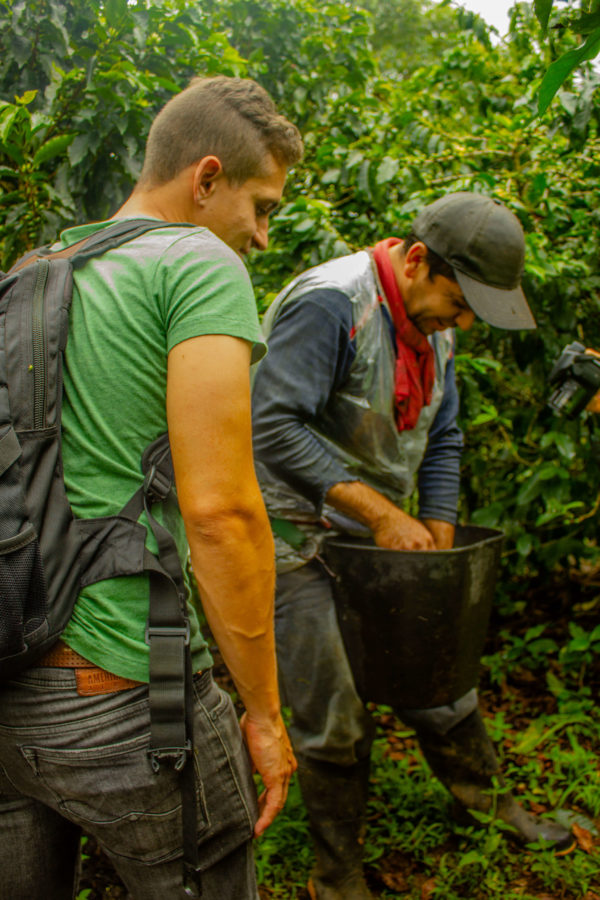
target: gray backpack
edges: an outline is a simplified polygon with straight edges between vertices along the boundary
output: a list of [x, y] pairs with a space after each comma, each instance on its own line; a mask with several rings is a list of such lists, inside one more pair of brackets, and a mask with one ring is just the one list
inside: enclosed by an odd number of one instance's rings
[[[137, 219], [117, 222], [65, 250], [51, 252], [48, 247], [31, 251], [0, 277], [0, 680], [5, 680], [33, 664], [58, 640], [70, 617], [79, 593], [83, 587], [111, 577], [148, 573], [150, 585], [150, 604], [145, 636], [150, 648], [150, 763], [156, 773], [166, 758], [181, 772], [184, 831], [184, 883], [200, 890], [197, 863], [196, 818], [193, 765], [185, 765], [193, 758], [192, 711], [192, 669], [184, 577], [173, 537], [153, 518], [152, 507], [155, 503], [174, 502], [173, 475], [168, 436], [164, 434], [147, 447], [140, 462], [140, 488], [117, 515], [91, 519], [75, 519], [64, 487], [61, 448], [62, 369], [73, 287], [73, 270], [94, 257], [167, 223]], [[137, 520], [144, 509], [160, 550], [156, 556], [145, 548], [146, 528]]]

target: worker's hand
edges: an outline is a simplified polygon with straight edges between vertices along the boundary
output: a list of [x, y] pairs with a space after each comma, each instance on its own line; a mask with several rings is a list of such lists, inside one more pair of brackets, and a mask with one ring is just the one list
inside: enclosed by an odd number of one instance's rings
[[436, 550], [451, 549], [454, 545], [455, 529], [454, 525], [442, 520], [425, 518], [421, 521], [427, 528], [431, 534], [434, 540]]
[[398, 550], [435, 550], [436, 546], [432, 534], [421, 522], [395, 507], [388, 507], [372, 528], [375, 542], [379, 547]]
[[[586, 407], [586, 410], [596, 413], [600, 412], [600, 391], [598, 391], [591, 400]], [[598, 357], [600, 355], [597, 351], [587, 348], [585, 353]]]
[[274, 820], [285, 804], [290, 778], [298, 766], [283, 722], [280, 715], [276, 720], [256, 721], [245, 712], [240, 721], [240, 725], [254, 768], [261, 776], [264, 788], [258, 799], [259, 817], [254, 829], [254, 836], [258, 838]]

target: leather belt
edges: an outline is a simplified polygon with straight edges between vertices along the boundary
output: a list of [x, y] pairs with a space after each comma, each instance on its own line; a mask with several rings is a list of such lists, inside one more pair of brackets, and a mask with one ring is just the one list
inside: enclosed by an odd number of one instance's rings
[[72, 668], [75, 674], [78, 695], [88, 696], [118, 692], [140, 686], [143, 682], [122, 677], [109, 672], [97, 666], [70, 648], [63, 641], [59, 641], [38, 661], [37, 666], [44, 667]]

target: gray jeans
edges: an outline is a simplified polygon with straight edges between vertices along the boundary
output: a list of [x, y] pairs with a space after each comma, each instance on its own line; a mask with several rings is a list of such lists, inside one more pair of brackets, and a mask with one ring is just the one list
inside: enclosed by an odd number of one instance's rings
[[[374, 723], [357, 692], [337, 621], [329, 577], [317, 560], [298, 569], [278, 576], [275, 623], [279, 677], [282, 703], [291, 708], [293, 717], [289, 731], [295, 751], [308, 757], [343, 766], [350, 766], [369, 755], [374, 733]], [[423, 710], [395, 709], [396, 714], [408, 725], [424, 727], [442, 735], [477, 708], [477, 693], [474, 689], [453, 703], [446, 706]]]
[[[142, 900], [174, 900], [185, 896], [182, 886], [180, 794], [177, 776], [168, 765], [154, 775], [148, 759], [149, 723], [147, 687], [143, 686], [116, 693], [89, 697], [78, 696], [72, 669], [33, 668], [0, 688], [0, 900], [71, 900], [75, 887], [80, 828], [95, 837], [113, 863], [133, 899]], [[251, 839], [257, 815], [256, 796], [249, 760], [230, 698], [214, 683], [210, 671], [195, 677], [196, 784], [199, 810], [198, 837], [203, 878], [203, 900], [258, 900]]]

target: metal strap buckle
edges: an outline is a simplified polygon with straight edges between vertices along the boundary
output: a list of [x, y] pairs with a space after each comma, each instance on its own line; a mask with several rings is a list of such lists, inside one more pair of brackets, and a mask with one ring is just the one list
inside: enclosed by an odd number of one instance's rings
[[191, 741], [188, 739], [183, 747], [175, 747], [157, 748], [149, 749], [147, 752], [150, 759], [152, 769], [155, 774], [159, 772], [162, 759], [170, 759], [174, 760], [173, 766], [176, 771], [181, 771], [184, 767], [192, 751]]

